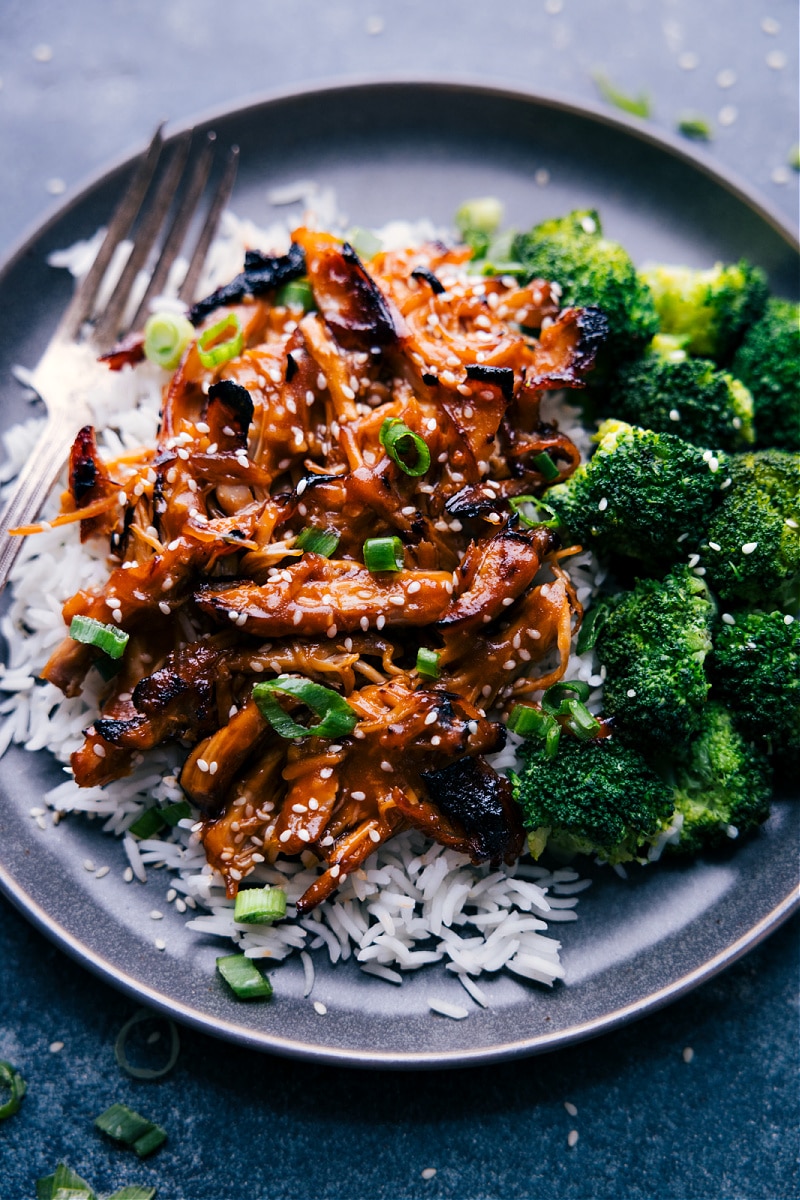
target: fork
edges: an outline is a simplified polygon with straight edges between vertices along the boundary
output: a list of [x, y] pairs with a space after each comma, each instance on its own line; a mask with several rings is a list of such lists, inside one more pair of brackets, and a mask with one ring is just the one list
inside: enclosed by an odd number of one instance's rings
[[[22, 536], [9, 534], [9, 530], [27, 524], [36, 516], [59, 475], [78, 429], [90, 421], [90, 408], [79, 387], [65, 383], [64, 352], [76, 346], [87, 346], [97, 355], [108, 352], [125, 333], [139, 328], [146, 318], [151, 300], [162, 292], [170, 270], [181, 249], [208, 182], [214, 158], [215, 136], [212, 132], [199, 139], [194, 130], [179, 136], [157, 183], [155, 178], [164, 147], [163, 126], [158, 127], [114, 213], [94, 262], [76, 290], [32, 376], [32, 386], [46, 406], [47, 421], [27, 463], [21, 471], [0, 516], [0, 593], [5, 585], [22, 544]], [[205, 218], [189, 258], [189, 265], [178, 292], [179, 299], [189, 304], [193, 299], [207, 254], [233, 187], [239, 148], [232, 147], [207, 207]], [[130, 235], [138, 216], [139, 220], [128, 259], [108, 299], [98, 312], [97, 300], [116, 247]], [[162, 229], [163, 238], [143, 294], [132, 318], [124, 320], [134, 286], [150, 260]]]

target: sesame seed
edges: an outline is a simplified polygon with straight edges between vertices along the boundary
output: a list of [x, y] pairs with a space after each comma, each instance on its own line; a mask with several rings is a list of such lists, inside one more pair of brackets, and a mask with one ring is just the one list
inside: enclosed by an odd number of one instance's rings
[[682, 1058], [685, 1063], [691, 1063], [694, 1057], [694, 1050], [690, 1047], [685, 1047], [682, 1052]]
[[126, 883], [132, 882], [134, 877], [132, 867], [128, 866], [123, 873], [123, 878]]
[[64, 1047], [65, 1043], [62, 1041], [55, 1041], [50, 1044], [48, 1048], [51, 1053], [57, 1053], [61, 1051]]
[[421, 1173], [421, 1178], [425, 1180], [430, 1180], [434, 1178], [437, 1172], [436, 1168], [429, 1167], [422, 1170]]
[[282, 843], [288, 842], [291, 837], [291, 830], [284, 830], [279, 836], [279, 841]]
[[209, 771], [209, 765], [206, 760], [202, 759], [198, 759], [196, 764], [198, 768], [201, 772], [206, 773]]
[[627, 690], [626, 694], [628, 698], [634, 698], [637, 694], [635, 689], [632, 688]]
[[516, 663], [514, 659], [509, 659], [503, 663], [503, 669], [506, 671], [510, 671], [516, 668]]
[[106, 756], [106, 749], [102, 744], [96, 743], [93, 746], [93, 751], [96, 756], [101, 759]]
[[387, 773], [393, 773], [394, 769], [391, 763], [386, 760], [382, 760], [380, 764], [381, 770]]
[[159, 920], [163, 919], [163, 913], [159, 910], [154, 909], [150, 911], [149, 916], [152, 920]]
[[699, 58], [697, 54], [690, 51], [686, 51], [681, 54], [678, 59], [678, 64], [681, 69], [688, 70], [696, 69], [699, 64]]
[[676, 422], [680, 420], [680, 412], [674, 408], [670, 410], [669, 415], [670, 420]]
[[104, 866], [95, 871], [95, 878], [100, 879], [104, 878], [110, 871], [110, 867]]
[[720, 71], [717, 75], [715, 81], [718, 87], [725, 89], [732, 87], [737, 81], [737, 76], [734, 70], [728, 68]]
[[165, 601], [160, 601], [158, 606], [160, 611], [165, 615], [169, 615], [171, 611], [170, 605]]
[[568, 1146], [571, 1148], [575, 1147], [579, 1139], [579, 1135], [577, 1130], [574, 1129], [569, 1132], [567, 1140]]
[[539, 187], [545, 187], [549, 184], [551, 176], [549, 171], [545, 168], [538, 168], [534, 174], [534, 182]]
[[219, 763], [216, 761], [212, 761], [208, 767], [209, 774], [213, 776], [217, 772]]
[[738, 109], [733, 105], [725, 105], [719, 110], [718, 117], [719, 124], [724, 127], [729, 127], [738, 119]]
[[383, 629], [386, 623], [385, 616], [381, 614], [378, 617], [376, 621], [376, 627], [379, 631]]
[[426, 726], [433, 724], [437, 721], [438, 717], [438, 710], [432, 709], [426, 716], [424, 722]]
[[721, 547], [717, 542], [709, 541], [708, 545], [710, 549], [716, 551], [720, 551]]
[[722, 614], [721, 619], [722, 622], [727, 625], [735, 625], [735, 619], [733, 615], [727, 612]]
[[332, 640], [336, 635], [338, 631], [338, 627], [334, 624], [331, 624], [327, 630], [327, 637]]
[[606, 497], [602, 497], [598, 504], [598, 511], [605, 511], [608, 506], [608, 501]]
[[413, 594], [419, 592], [421, 589], [421, 583], [418, 581], [412, 581], [407, 588], [407, 594]]
[[567, 1112], [570, 1116], [577, 1116], [578, 1110], [576, 1106], [572, 1103], [568, 1101], [564, 1101], [564, 1107]]
[[320, 1015], [326, 1015], [328, 1010], [324, 1003], [318, 1000], [313, 1003], [314, 1010]]
[[780, 25], [778, 21], [770, 17], [764, 17], [761, 22], [761, 28], [764, 33], [773, 36], [777, 35], [780, 31]]
[[743, 554], [748, 555], [752, 554], [756, 549], [759, 543], [755, 542], [749, 542], [742, 545], [741, 549]]
[[516, 598], [512, 597], [505, 597], [502, 601], [503, 607], [509, 607], [514, 604]]
[[327, 780], [332, 776], [333, 770], [331, 767], [324, 767], [320, 772], [320, 778]]
[[94, 872], [96, 868], [93, 860], [88, 858], [84, 860], [82, 864], [85, 870], [92, 873]]
[[369, 834], [370, 840], [374, 843], [379, 843], [381, 840], [381, 836], [377, 829], [370, 829]]
[[163, 952], [166, 948], [166, 942], [161, 938], [155, 940], [154, 944], [156, 949]]
[[784, 617], [784, 622], [787, 626], [792, 624], [794, 621], [794, 617], [790, 614], [786, 614]]
[[431, 746], [437, 746], [441, 744], [441, 737], [438, 735], [434, 735], [431, 739]]
[[774, 50], [767, 54], [765, 62], [769, 68], [775, 70], [782, 70], [787, 65], [787, 57], [781, 50]]
[[354, 800], [358, 801], [362, 801], [366, 799], [366, 793], [363, 791], [352, 791], [351, 796]]

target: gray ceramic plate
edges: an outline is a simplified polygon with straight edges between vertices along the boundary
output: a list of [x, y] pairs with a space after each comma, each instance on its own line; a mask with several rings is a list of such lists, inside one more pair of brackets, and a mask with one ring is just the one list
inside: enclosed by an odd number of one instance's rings
[[[319, 969], [314, 994], [329, 1010], [321, 1017], [302, 996], [302, 971], [294, 961], [276, 969], [274, 1002], [262, 1005], [237, 1004], [214, 975], [219, 943], [186, 932], [182, 918], [163, 902], [167, 879], [154, 870], [146, 887], [122, 883], [122, 846], [79, 818], [40, 832], [28, 811], [60, 776], [50, 758], [12, 749], [0, 762], [0, 886], [26, 915], [66, 951], [123, 991], [209, 1033], [257, 1048], [328, 1062], [397, 1067], [460, 1065], [538, 1052], [597, 1034], [664, 1004], [730, 963], [778, 925], [797, 904], [800, 807], [780, 800], [762, 833], [726, 860], [635, 871], [626, 883], [606, 870], [580, 902], [580, 921], [561, 926], [567, 983], [551, 991], [504, 978], [488, 983], [492, 1006], [457, 1022], [429, 1014], [430, 995], [465, 1003], [461, 987], [436, 967], [410, 978], [400, 991], [346, 965]], [[509, 222], [522, 226], [577, 206], [599, 208], [608, 234], [622, 241], [638, 261], [650, 258], [699, 265], [746, 256], [768, 270], [775, 291], [791, 296], [798, 275], [791, 235], [776, 216], [737, 184], [713, 173], [677, 143], [657, 139], [636, 124], [555, 100], [469, 85], [405, 82], [338, 87], [273, 98], [207, 120], [222, 141], [241, 145], [241, 168], [232, 207], [241, 215], [267, 220], [267, 189], [310, 177], [336, 189], [340, 207], [361, 226], [426, 215], [445, 225], [462, 199], [491, 193], [503, 197]], [[93, 232], [107, 216], [131, 168], [123, 162], [72, 198], [18, 250], [0, 276], [0, 392], [4, 427], [23, 416], [24, 405], [9, 373], [14, 362], [34, 365], [68, 297], [69, 281], [45, 265], [47, 252]], [[113, 868], [100, 882], [82, 868], [86, 857]], [[158, 927], [147, 915], [156, 906], [167, 911]], [[168, 943], [164, 953], [153, 948], [156, 934]], [[548, 172], [548, 184], [535, 182], [540, 171]]]

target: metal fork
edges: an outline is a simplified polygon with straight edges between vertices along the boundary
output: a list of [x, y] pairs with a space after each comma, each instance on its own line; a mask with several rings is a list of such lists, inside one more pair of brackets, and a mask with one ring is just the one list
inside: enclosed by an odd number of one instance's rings
[[[60, 473], [77, 431], [90, 420], [90, 408], [81, 390], [64, 382], [63, 355], [74, 345], [88, 345], [96, 355], [108, 352], [125, 332], [138, 329], [146, 319], [151, 299], [161, 293], [205, 190], [213, 165], [215, 134], [211, 133], [199, 138], [193, 130], [177, 139], [159, 181], [154, 182], [163, 149], [163, 126], [158, 128], [108, 225], [106, 233], [93, 265], [79, 284], [33, 374], [32, 385], [48, 409], [45, 426], [0, 515], [0, 592], [4, 587], [23, 540], [8, 530], [28, 524], [37, 514]], [[200, 274], [232, 189], [239, 150], [234, 146], [229, 153], [190, 256], [188, 268], [178, 293], [185, 303], [193, 301]], [[141, 212], [130, 254], [111, 295], [100, 312], [96, 311], [97, 298], [116, 247], [129, 236]], [[164, 235], [144, 293], [133, 317], [124, 323], [124, 315], [135, 283], [151, 257], [163, 228]]]

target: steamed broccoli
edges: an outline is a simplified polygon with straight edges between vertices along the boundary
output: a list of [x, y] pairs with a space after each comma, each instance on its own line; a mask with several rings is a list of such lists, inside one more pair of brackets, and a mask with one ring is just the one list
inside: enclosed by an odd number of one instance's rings
[[789, 606], [797, 600], [800, 587], [800, 453], [771, 450], [734, 456], [728, 461], [731, 483], [707, 527], [702, 559], [709, 582], [725, 601], [757, 605], [767, 603]]
[[651, 343], [646, 356], [623, 366], [616, 374], [605, 397], [606, 410], [615, 416], [653, 431], [674, 433], [694, 444], [702, 446], [719, 446], [726, 450], [745, 449], [754, 443], [753, 418], [753, 399], [745, 386], [707, 359], [690, 358], [680, 344], [681, 339], [659, 334]]
[[512, 257], [522, 263], [526, 279], [538, 277], [561, 285], [563, 306], [599, 307], [608, 319], [609, 333], [608, 345], [619, 360], [637, 354], [657, 331], [658, 323], [652, 297], [646, 284], [640, 279], [628, 254], [619, 244], [603, 237], [598, 214], [592, 210], [574, 212], [565, 217], [542, 222], [527, 233], [517, 235], [512, 244]]
[[777, 611], [755, 611], [738, 613], [733, 623], [721, 623], [715, 631], [713, 652], [708, 662], [714, 694], [718, 694], [733, 712], [738, 726], [746, 736], [764, 741], [770, 750], [800, 747], [800, 622]]
[[612, 599], [605, 622], [597, 633], [596, 652], [607, 673], [604, 691], [605, 708], [625, 736], [641, 739], [647, 744], [671, 749], [699, 730], [709, 687], [703, 663], [711, 648], [715, 605], [704, 582], [686, 566], [680, 566], [662, 580], [640, 579], [632, 590]]
[[658, 265], [646, 267], [641, 273], [641, 279], [652, 289], [662, 333], [687, 336], [686, 348], [691, 354], [709, 357], [719, 362], [727, 362], [747, 328], [762, 316], [766, 303], [768, 291], [765, 273], [742, 259], [738, 264], [726, 265], [719, 263], [705, 271], [682, 266]]
[[790, 450], [800, 450], [800, 305], [783, 300], [771, 299], [762, 318], [748, 330], [733, 360], [732, 371], [752, 391], [756, 417], [757, 446], [770, 446]]
[[514, 794], [523, 811], [523, 822], [529, 830], [529, 849], [534, 858], [538, 858], [546, 846], [562, 854], [592, 853], [613, 864], [636, 858], [637, 847], [657, 834], [674, 810], [673, 790], [660, 779], [637, 751], [612, 737], [585, 742], [569, 736], [561, 737], [557, 755], [551, 759], [544, 758], [529, 746], [524, 749], [526, 764], [520, 776], [513, 777]]
[[613, 552], [652, 564], [670, 565], [678, 556], [681, 545], [692, 549], [710, 519], [724, 476], [725, 455], [697, 447], [674, 435], [647, 431], [610, 419], [598, 431], [599, 444], [594, 456], [566, 481], [547, 490], [545, 498], [575, 541], [602, 551]]
[[704, 709], [699, 733], [675, 768], [675, 809], [682, 817], [679, 841], [669, 849], [686, 854], [695, 854], [704, 849], [725, 845], [731, 838], [754, 831], [768, 816], [771, 791], [771, 769], [766, 755], [748, 743], [735, 728], [730, 714], [721, 704], [710, 702]]

